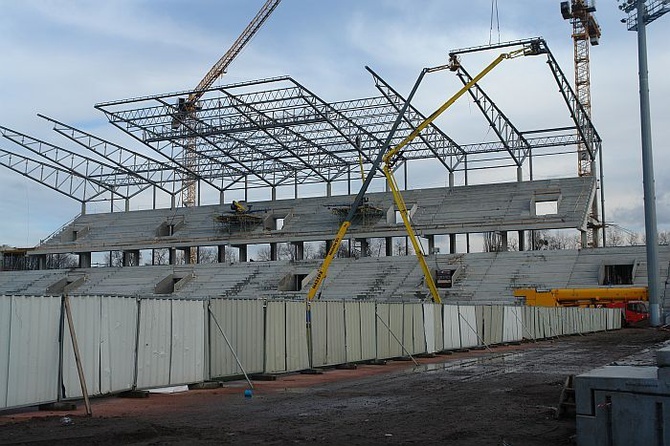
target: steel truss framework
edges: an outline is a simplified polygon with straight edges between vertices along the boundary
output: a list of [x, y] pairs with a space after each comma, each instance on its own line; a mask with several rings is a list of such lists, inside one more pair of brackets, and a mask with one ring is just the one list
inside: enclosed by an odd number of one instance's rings
[[[0, 156], [0, 164], [81, 202], [120, 198], [127, 201], [148, 188], [160, 189], [171, 196], [173, 206], [188, 177], [222, 192], [256, 187], [275, 188], [282, 186], [347, 181], [362, 162], [370, 166], [382, 145], [405, 99], [375, 72], [368, 68], [380, 95], [328, 103], [289, 76], [255, 80], [213, 88], [202, 92], [194, 117], [186, 118], [178, 109], [179, 98], [189, 97], [192, 91], [142, 97], [96, 104], [95, 108], [103, 112], [112, 124], [138, 141], [142, 150], [131, 150], [50, 118], [39, 115], [53, 124], [55, 131], [96, 158], [89, 157], [3, 127], [0, 131], [4, 137], [40, 156], [40, 161], [26, 157], [18, 163], [19, 156], [3, 150]], [[544, 55], [574, 122], [574, 126], [526, 131], [519, 131], [478, 84], [469, 92], [497, 136], [497, 141], [460, 145], [434, 125], [429, 126], [404, 151], [403, 160], [435, 159], [450, 172], [467, 169], [480, 162], [483, 167], [521, 166], [533, 152], [561, 147], [583, 145], [592, 161], [600, 149], [601, 141], [587, 114], [543, 39], [535, 38], [506, 43], [451, 51], [454, 56], [515, 46], [527, 46]], [[412, 132], [426, 117], [410, 105], [391, 143], [396, 144]], [[471, 76], [461, 67], [456, 74], [466, 83]], [[195, 143], [195, 157], [187, 159], [187, 145]], [[142, 154], [149, 148], [164, 162]], [[44, 175], [45, 171], [58, 172], [58, 181], [51, 175]]]

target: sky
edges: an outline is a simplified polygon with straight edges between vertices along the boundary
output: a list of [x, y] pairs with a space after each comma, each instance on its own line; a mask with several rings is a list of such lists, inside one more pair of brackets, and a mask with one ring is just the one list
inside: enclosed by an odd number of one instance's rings
[[[13, 0], [0, 0], [0, 104], [0, 125], [73, 149], [38, 116], [38, 112], [135, 149], [136, 143], [107, 123], [103, 114], [92, 107], [99, 102], [192, 89], [223, 54], [263, 4], [263, 0]], [[542, 35], [569, 79], [573, 79], [573, 46], [570, 23], [561, 17], [558, 0], [497, 0], [497, 20], [492, 20], [492, 1], [400, 0], [283, 0], [258, 34], [231, 65], [222, 84], [289, 74], [328, 102], [378, 95], [365, 66], [370, 66], [399, 91], [406, 95], [421, 69], [445, 64], [450, 50]], [[594, 125], [602, 138], [606, 220], [640, 233], [644, 227], [636, 33], [627, 31], [615, 0], [599, 0], [596, 13], [603, 34], [599, 45], [591, 48], [591, 90]], [[0, 245], [34, 246], [81, 212], [79, 203], [0, 165]], [[545, 64], [534, 61], [506, 61], [482, 85], [522, 131], [570, 124], [569, 117]], [[670, 13], [650, 25], [647, 32], [656, 200], [659, 230], [670, 230], [670, 151], [670, 85], [665, 74], [670, 72]], [[491, 134], [468, 101], [462, 101], [437, 123], [460, 144], [492, 140]], [[436, 74], [422, 85], [415, 105], [427, 116], [460, 86], [449, 72]], [[539, 160], [535, 178], [576, 175], [577, 162]], [[444, 186], [444, 178], [421, 166], [410, 173], [414, 178], [433, 179], [413, 186]], [[498, 54], [463, 59], [472, 74]], [[1, 149], [26, 154], [21, 148], [1, 137]], [[494, 175], [480, 181], [514, 181]]]

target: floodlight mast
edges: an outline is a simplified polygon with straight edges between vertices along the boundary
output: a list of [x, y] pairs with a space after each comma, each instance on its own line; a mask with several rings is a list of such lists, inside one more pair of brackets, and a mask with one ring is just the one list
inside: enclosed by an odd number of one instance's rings
[[662, 326], [661, 318], [662, 302], [661, 303], [659, 280], [657, 218], [656, 211], [651, 129], [649, 89], [646, 35], [646, 25], [670, 11], [670, 0], [621, 0], [620, 9], [627, 14], [627, 19], [622, 21], [627, 24], [628, 30], [637, 31], [638, 43], [639, 84], [640, 96], [641, 138], [645, 218], [645, 228], [647, 263], [647, 270], [650, 311], [650, 325], [655, 327]]

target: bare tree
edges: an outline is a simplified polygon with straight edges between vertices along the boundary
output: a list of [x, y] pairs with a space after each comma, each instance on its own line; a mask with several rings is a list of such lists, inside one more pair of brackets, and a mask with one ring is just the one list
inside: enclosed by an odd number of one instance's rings
[[74, 255], [67, 253], [56, 253], [47, 255], [46, 264], [46, 269], [65, 269], [74, 268], [78, 266], [78, 259]]
[[203, 264], [209, 264], [218, 262], [218, 254], [216, 248], [201, 247], [198, 251], [198, 263]]
[[500, 232], [494, 231], [484, 232], [484, 240], [483, 238], [485, 252], [500, 252], [504, 251], [503, 238]]
[[169, 264], [169, 249], [167, 248], [161, 248], [159, 249], [154, 249], [153, 252], [153, 264], [156, 265], [165, 265]]
[[118, 267], [123, 266], [123, 255], [122, 251], [112, 251], [104, 254], [104, 262], [106, 266]]

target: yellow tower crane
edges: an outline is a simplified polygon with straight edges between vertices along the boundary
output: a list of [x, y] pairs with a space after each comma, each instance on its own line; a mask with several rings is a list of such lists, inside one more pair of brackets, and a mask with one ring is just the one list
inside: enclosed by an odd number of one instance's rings
[[[267, 0], [256, 15], [225, 54], [216, 62], [190, 95], [186, 98], [179, 98], [177, 105], [177, 112], [173, 120], [173, 128], [178, 128], [183, 123], [194, 123], [198, 107], [197, 103], [207, 89], [211, 87], [216, 80], [225, 73], [228, 67], [260, 28], [279, 4], [281, 0]], [[192, 175], [186, 175], [182, 180], [182, 201], [184, 206], [194, 206], [196, 202], [196, 181]], [[196, 167], [196, 161], [197, 157], [195, 135], [188, 135], [186, 143], [185, 158], [184, 162], [189, 171]]]
[[[173, 117], [172, 126], [176, 131], [182, 124], [187, 126], [184, 155], [184, 165], [189, 173], [184, 174], [182, 178], [182, 202], [185, 207], [192, 207], [196, 205], [196, 179], [193, 173], [197, 168], [196, 136], [193, 130], [197, 121], [198, 101], [208, 88], [212, 86], [216, 80], [224, 74], [229, 66], [264, 23], [279, 4], [281, 0], [267, 0], [256, 15], [228, 50], [212, 67], [187, 98], [179, 98], [176, 106], [177, 110]], [[193, 248], [189, 248], [189, 263], [196, 263], [197, 251]]]

